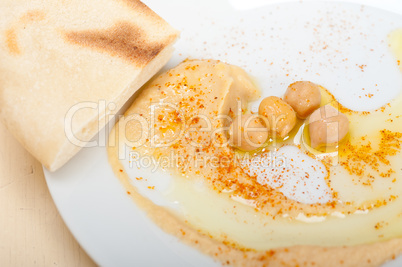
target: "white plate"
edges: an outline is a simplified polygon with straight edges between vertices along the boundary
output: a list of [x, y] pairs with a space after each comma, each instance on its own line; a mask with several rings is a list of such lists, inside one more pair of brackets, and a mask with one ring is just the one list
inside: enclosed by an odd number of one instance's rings
[[[386, 40], [388, 33], [397, 28], [402, 28], [402, 3], [398, 1], [372, 1], [354, 0], [350, 2], [362, 2], [396, 12], [400, 15], [382, 10], [355, 4], [335, 2], [298, 2], [266, 4], [266, 2], [286, 2], [263, 0], [202, 1], [190, 0], [146, 0], [147, 4], [175, 27], [182, 31], [181, 37], [176, 46], [176, 52], [166, 68], [172, 67], [185, 58], [211, 58], [242, 66], [257, 79], [265, 95], [281, 95], [290, 83], [300, 79], [310, 80], [328, 87], [344, 105], [360, 110], [369, 110], [385, 104], [399, 93], [402, 87], [402, 77], [396, 65], [396, 61], [388, 50]], [[106, 136], [103, 131], [98, 140], [99, 146], [85, 148], [65, 166], [55, 173], [45, 172], [47, 182], [55, 203], [67, 225], [80, 244], [100, 266], [209, 266], [220, 265], [210, 258], [183, 244], [176, 238], [165, 233], [153, 224], [126, 194], [124, 189], [109, 167], [104, 145]], [[402, 258], [398, 258], [387, 266], [402, 266]], [[363, 95], [373, 93], [375, 97], [369, 98]], [[364, 66], [363, 72], [359, 66]]]

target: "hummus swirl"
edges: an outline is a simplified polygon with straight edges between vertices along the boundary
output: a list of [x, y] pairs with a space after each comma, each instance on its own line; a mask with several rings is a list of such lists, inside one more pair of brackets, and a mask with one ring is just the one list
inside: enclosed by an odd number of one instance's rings
[[[202, 251], [228, 264], [243, 266], [280, 266], [284, 265], [319, 266], [352, 266], [359, 265], [376, 266], [402, 252], [402, 239], [387, 240], [402, 235], [397, 227], [402, 221], [399, 206], [402, 200], [399, 195], [402, 183], [399, 169], [378, 186], [374, 182], [370, 184], [373, 193], [368, 193], [365, 185], [361, 183], [359, 177], [348, 169], [352, 164], [325, 165], [327, 174], [326, 182], [331, 190], [331, 201], [325, 203], [307, 204], [290, 199], [276, 189], [259, 183], [256, 177], [250, 176], [241, 164], [238, 152], [228, 145], [227, 127], [235, 116], [247, 112], [249, 102], [260, 98], [260, 92], [242, 68], [211, 60], [186, 61], [149, 82], [119, 122], [111, 132], [112, 145], [108, 147], [109, 160], [115, 172], [133, 199], [148, 212], [149, 216], [166, 231], [181, 237], [184, 241], [197, 247]], [[236, 212], [236, 220], [242, 220], [246, 217], [262, 218], [248, 221], [255, 229], [254, 234], [235, 235], [236, 230], [219, 233], [197, 221], [192, 216], [186, 217], [157, 205], [137, 192], [119, 159], [122, 155], [121, 151], [128, 148], [134, 150], [143, 155], [151, 155], [156, 159], [175, 155], [176, 162], [170, 170], [175, 179], [201, 180], [206, 184], [219, 207], [219, 202], [239, 204], [236, 199], [253, 205], [242, 205]], [[339, 160], [350, 160], [350, 153], [366, 145], [351, 138], [345, 146]], [[382, 207], [387, 207], [386, 211], [396, 215], [393, 221], [380, 223], [376, 217]], [[325, 217], [325, 221], [313, 225], [295, 220], [301, 215], [306, 218]], [[347, 190], [342, 193], [341, 188], [349, 183], [352, 189], [365, 194], [366, 200], [354, 199], [354, 194]], [[301, 234], [288, 242], [282, 242], [279, 237], [296, 228]], [[367, 236], [359, 241], [329, 241], [337, 235], [342, 235], [348, 240], [348, 235], [360, 237]], [[373, 228], [369, 230], [362, 226], [361, 234], [353, 235], [358, 223], [364, 221]], [[351, 122], [357, 117], [364, 122], [370, 119], [361, 119], [363, 115], [350, 112]], [[390, 162], [395, 162], [387, 156], [401, 156], [394, 149], [392, 154], [382, 154]], [[379, 121], [383, 119], [380, 110], [372, 117]], [[391, 229], [379, 235], [376, 227]], [[198, 202], [187, 206], [195, 210], [201, 206]], [[389, 182], [395, 189], [387, 191], [383, 189]], [[270, 233], [277, 230], [277, 237], [269, 238]], [[387, 133], [392, 134], [400, 128], [391, 129]], [[342, 214], [341, 218], [332, 218], [334, 214]], [[339, 177], [344, 177], [333, 184], [332, 180]], [[362, 243], [387, 241], [370, 245]], [[351, 183], [353, 176], [360, 182]], [[397, 134], [392, 142], [401, 138]]]

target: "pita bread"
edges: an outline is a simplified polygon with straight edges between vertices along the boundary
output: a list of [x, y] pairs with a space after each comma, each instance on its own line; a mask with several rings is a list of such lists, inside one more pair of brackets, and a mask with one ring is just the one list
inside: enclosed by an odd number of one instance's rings
[[110, 120], [112, 113], [120, 109], [127, 100], [169, 60], [173, 50], [172, 46], [179, 33], [139, 0], [86, 0], [55, 1], [45, 0], [38, 1], [4, 0], [0, 4], [0, 118], [26, 149], [51, 171], [58, 169], [66, 162]]

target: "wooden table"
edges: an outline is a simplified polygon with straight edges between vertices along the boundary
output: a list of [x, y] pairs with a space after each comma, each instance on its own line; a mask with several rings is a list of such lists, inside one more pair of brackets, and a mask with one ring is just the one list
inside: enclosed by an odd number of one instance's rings
[[32, 157], [13, 137], [0, 122], [0, 266], [74, 266], [97, 266], [80, 246], [65, 225], [56, 208], [48, 190], [44, 177], [41, 164]]

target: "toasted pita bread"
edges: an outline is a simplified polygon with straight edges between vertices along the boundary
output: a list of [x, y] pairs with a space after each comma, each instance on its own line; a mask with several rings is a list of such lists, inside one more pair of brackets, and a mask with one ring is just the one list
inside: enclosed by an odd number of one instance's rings
[[126, 101], [169, 60], [173, 50], [172, 46], [179, 33], [139, 0], [85, 0], [56, 1], [44, 0], [39, 1], [5, 0], [0, 5], [0, 118], [26, 149], [51, 171], [58, 169], [66, 162], [107, 123], [111, 114], [121, 108]]

